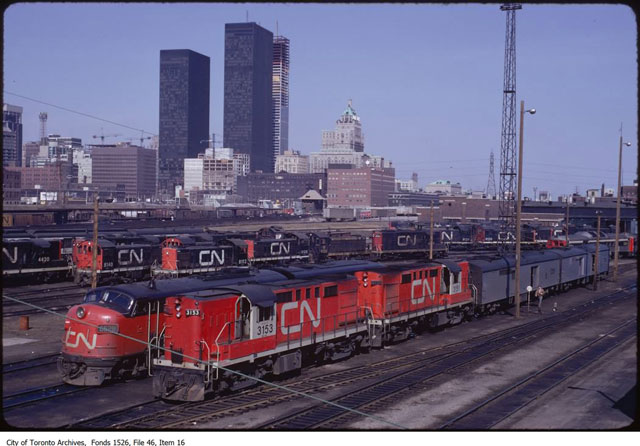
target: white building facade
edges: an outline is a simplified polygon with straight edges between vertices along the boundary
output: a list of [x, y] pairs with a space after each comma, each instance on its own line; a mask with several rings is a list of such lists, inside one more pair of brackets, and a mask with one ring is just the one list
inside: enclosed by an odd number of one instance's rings
[[305, 155], [301, 155], [299, 151], [287, 150], [282, 154], [276, 157], [275, 168], [275, 173], [278, 173], [282, 171], [289, 173], [309, 173], [309, 156]]
[[235, 194], [237, 189], [237, 176], [246, 175], [249, 171], [249, 154], [234, 154], [233, 149], [227, 148], [222, 148], [214, 149], [210, 148], [205, 150], [205, 154], [199, 154], [197, 158], [186, 158], [184, 161], [184, 190], [188, 192], [196, 190], [206, 191], [210, 191], [213, 195], [222, 196]]

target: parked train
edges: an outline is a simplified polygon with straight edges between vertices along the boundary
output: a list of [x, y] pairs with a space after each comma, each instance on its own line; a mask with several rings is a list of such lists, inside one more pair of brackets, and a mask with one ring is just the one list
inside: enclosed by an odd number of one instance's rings
[[343, 261], [317, 265], [303, 265], [272, 269], [228, 268], [210, 274], [167, 280], [151, 280], [148, 284], [140, 283], [101, 287], [91, 290], [86, 294], [82, 304], [72, 307], [66, 315], [62, 354], [58, 361], [58, 368], [65, 382], [77, 385], [100, 385], [105, 379], [143, 375], [147, 369], [149, 351], [146, 346], [150, 339], [162, 340], [165, 315], [163, 305], [166, 297], [223, 286], [272, 282], [292, 277], [304, 279], [319, 274], [341, 273], [376, 267], [376, 263], [365, 261]]
[[[208, 393], [241, 388], [253, 383], [233, 370], [251, 377], [275, 376], [298, 370], [305, 364], [339, 359], [389, 343], [402, 340], [421, 330], [459, 322], [472, 316], [492, 312], [513, 303], [515, 283], [513, 256], [495, 256], [456, 261], [441, 259], [430, 262], [406, 262], [394, 264], [363, 261], [342, 261], [316, 265], [292, 266], [262, 271], [254, 276], [221, 274], [208, 279], [181, 279], [157, 281], [153, 289], [137, 284], [99, 288], [89, 293], [84, 303], [71, 309], [66, 320], [60, 369], [66, 382], [79, 385], [100, 384], [104, 379], [133, 373], [130, 355], [137, 355], [133, 371], [144, 370], [143, 360], [153, 363], [154, 395], [173, 400], [200, 400]], [[526, 296], [526, 286], [541, 286], [553, 292], [593, 280], [595, 246], [586, 246], [525, 252], [522, 256], [520, 293]], [[597, 275], [608, 274], [608, 246], [600, 246]]]
[[[189, 235], [171, 236], [161, 241], [148, 235], [141, 238], [121, 238], [99, 239], [96, 266], [99, 282], [146, 280], [150, 275], [160, 277], [174, 277], [215, 271], [228, 266], [263, 265], [308, 261], [320, 263], [330, 260], [347, 258], [379, 260], [392, 259], [426, 259], [430, 248], [428, 234], [423, 231], [389, 230], [374, 231], [368, 235], [343, 233], [316, 232], [287, 232], [274, 228], [266, 228], [255, 233], [238, 233], [220, 234], [211, 240], [201, 235], [198, 240]], [[90, 284], [92, 268], [92, 240], [79, 240], [74, 243], [74, 276], [77, 283]], [[443, 244], [434, 243], [433, 256], [438, 257], [447, 254]]]

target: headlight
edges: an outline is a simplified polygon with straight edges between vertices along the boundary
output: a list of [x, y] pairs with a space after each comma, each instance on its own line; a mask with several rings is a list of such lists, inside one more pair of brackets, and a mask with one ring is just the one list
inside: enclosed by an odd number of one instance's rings
[[98, 328], [98, 333], [114, 333], [114, 334], [118, 333], [118, 325], [99, 325]]
[[76, 311], [76, 316], [81, 319], [86, 315], [85, 311], [83, 307], [78, 307]]

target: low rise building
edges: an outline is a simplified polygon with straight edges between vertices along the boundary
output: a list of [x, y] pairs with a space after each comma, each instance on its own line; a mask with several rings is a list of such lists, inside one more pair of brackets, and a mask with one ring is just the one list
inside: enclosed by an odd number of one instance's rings
[[296, 174], [305, 173], [309, 173], [309, 156], [305, 155], [301, 155], [299, 151], [287, 150], [281, 155], [276, 155], [275, 170], [276, 173], [283, 172]]
[[298, 200], [309, 190], [314, 190], [322, 195], [326, 195], [326, 189], [327, 185], [326, 174], [322, 173], [292, 174], [288, 173], [250, 173], [249, 175], [238, 178], [238, 195], [245, 201], [249, 203], [256, 203], [260, 200], [270, 200], [274, 202], [279, 202], [287, 207], [291, 207], [293, 201]]
[[94, 146], [91, 153], [92, 163], [92, 184], [100, 189], [116, 190], [123, 189], [127, 198], [152, 198], [156, 192], [156, 151], [138, 146], [122, 143], [110, 146]]
[[3, 204], [19, 204], [21, 200], [21, 172], [18, 170], [10, 170], [6, 168], [3, 168], [3, 182], [2, 186], [3, 200]]
[[453, 183], [449, 180], [437, 180], [437, 181], [430, 183], [424, 188], [424, 192], [429, 193], [435, 193], [447, 195], [458, 195], [462, 193], [462, 188], [460, 183]]
[[354, 168], [342, 168], [332, 167], [327, 170], [327, 205], [331, 207], [345, 207], [360, 208], [376, 206], [389, 206], [389, 195], [395, 191], [395, 169], [391, 168], [368, 167]]

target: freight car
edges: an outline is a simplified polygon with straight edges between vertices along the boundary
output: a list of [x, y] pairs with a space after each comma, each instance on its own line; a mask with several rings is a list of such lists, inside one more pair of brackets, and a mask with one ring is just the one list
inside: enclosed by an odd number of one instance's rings
[[90, 386], [99, 385], [108, 379], [131, 376], [142, 376], [147, 373], [151, 346], [162, 347], [164, 340], [164, 300], [168, 297], [196, 291], [234, 285], [272, 282], [289, 278], [307, 279], [319, 274], [342, 274], [367, 268], [375, 269], [378, 264], [362, 261], [341, 261], [318, 265], [303, 265], [281, 268], [258, 270], [246, 268], [227, 268], [216, 273], [168, 280], [151, 281], [147, 284], [139, 283], [100, 287], [86, 293], [83, 303], [70, 308], [65, 319], [62, 353], [58, 361], [58, 368], [65, 383]]

